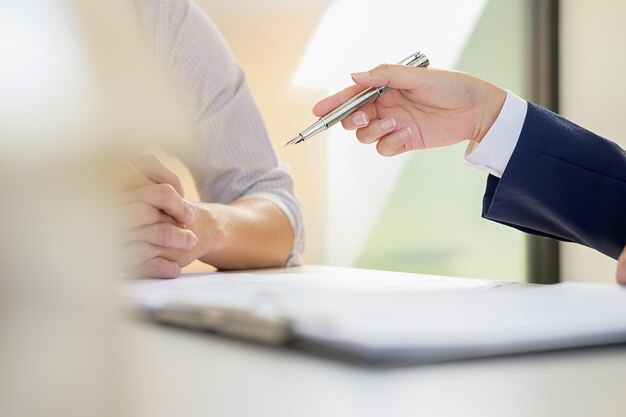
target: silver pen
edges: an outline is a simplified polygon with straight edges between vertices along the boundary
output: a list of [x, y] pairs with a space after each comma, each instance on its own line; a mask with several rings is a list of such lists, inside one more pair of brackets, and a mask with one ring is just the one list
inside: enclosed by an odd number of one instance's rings
[[[286, 146], [303, 142], [317, 134], [328, 129], [334, 125], [347, 117], [363, 106], [373, 101], [377, 98], [381, 96], [391, 88], [387, 86], [380, 87], [372, 87], [365, 90], [358, 94], [335, 109], [323, 116], [316, 122], [306, 129], [301, 132], [294, 138], [285, 144]], [[403, 60], [398, 64], [414, 67], [426, 67], [430, 64], [428, 58], [422, 52], [417, 52]]]

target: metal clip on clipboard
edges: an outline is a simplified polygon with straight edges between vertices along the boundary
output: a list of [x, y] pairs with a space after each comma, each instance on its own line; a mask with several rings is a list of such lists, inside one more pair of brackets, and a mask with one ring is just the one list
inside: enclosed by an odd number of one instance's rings
[[149, 312], [152, 319], [161, 323], [199, 330], [206, 330], [225, 335], [271, 345], [283, 345], [292, 340], [293, 336], [290, 321], [281, 317], [266, 317], [247, 311], [225, 307], [211, 307], [172, 302]]

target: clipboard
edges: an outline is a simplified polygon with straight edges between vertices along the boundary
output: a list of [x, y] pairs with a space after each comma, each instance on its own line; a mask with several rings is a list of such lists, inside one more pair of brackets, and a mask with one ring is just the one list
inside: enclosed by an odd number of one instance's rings
[[125, 293], [145, 315], [156, 322], [219, 334], [273, 346], [283, 346], [370, 365], [420, 364], [465, 359], [626, 343], [626, 289], [619, 286], [567, 283], [550, 286], [509, 284], [501, 282], [407, 274], [395, 275], [383, 272], [367, 271], [360, 280], [358, 274], [348, 277], [307, 274], [211, 274], [186, 277], [173, 280], [132, 283], [125, 287]]

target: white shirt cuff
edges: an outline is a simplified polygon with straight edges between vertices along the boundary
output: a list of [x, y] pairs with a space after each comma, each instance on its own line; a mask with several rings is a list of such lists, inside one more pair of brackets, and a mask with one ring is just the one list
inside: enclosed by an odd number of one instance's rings
[[527, 112], [528, 104], [525, 100], [507, 90], [506, 98], [503, 106], [496, 120], [480, 143], [470, 142], [465, 153], [465, 160], [467, 165], [486, 171], [495, 176], [500, 178], [503, 174], [514, 150], [516, 146], [524, 124]]

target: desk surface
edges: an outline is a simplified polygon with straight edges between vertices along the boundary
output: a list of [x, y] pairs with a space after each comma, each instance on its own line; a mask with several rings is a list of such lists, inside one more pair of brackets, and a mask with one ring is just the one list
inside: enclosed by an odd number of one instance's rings
[[[526, 417], [549, 416], [626, 416], [626, 347], [617, 347], [509, 357], [393, 369], [370, 369], [307, 355], [294, 351], [264, 347], [212, 335], [165, 327], [130, 318], [123, 325], [125, 351], [124, 384], [129, 415], [158, 417], [169, 416], [263, 417], [352, 416], [522, 416]], [[308, 266], [279, 272], [334, 273], [356, 273], [342, 268]]]

